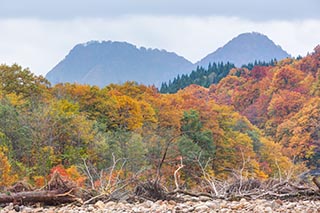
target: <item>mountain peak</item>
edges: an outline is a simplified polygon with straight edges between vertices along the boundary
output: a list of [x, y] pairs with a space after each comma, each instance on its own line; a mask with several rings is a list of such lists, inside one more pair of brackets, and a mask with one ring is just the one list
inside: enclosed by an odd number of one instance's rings
[[207, 67], [210, 62], [226, 62], [228, 61], [235, 64], [237, 66], [241, 66], [245, 64], [251, 63], [255, 61], [269, 61], [273, 59], [280, 60], [291, 56], [287, 52], [282, 49], [279, 45], [277, 45], [265, 35], [257, 32], [252, 32], [250, 33], [243, 33], [234, 38], [222, 47], [218, 49], [214, 52], [208, 55], [197, 63], [197, 65]]
[[193, 68], [193, 64], [184, 58], [174, 53], [163, 50], [142, 47], [138, 48], [136, 46], [126, 42], [112, 41], [90, 41], [88, 42], [79, 44], [74, 47], [65, 58], [54, 67], [46, 76], [49, 81], [53, 84], [64, 82], [74, 82], [95, 85], [102, 87], [111, 83], [122, 83], [128, 81], [134, 81], [148, 85], [155, 85], [159, 86], [162, 82], [174, 77], [179, 74], [189, 71]]

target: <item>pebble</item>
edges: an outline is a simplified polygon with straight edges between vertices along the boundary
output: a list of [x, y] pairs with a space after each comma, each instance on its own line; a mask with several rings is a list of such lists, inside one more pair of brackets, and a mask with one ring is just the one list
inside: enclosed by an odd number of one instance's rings
[[246, 203], [248, 201], [244, 198], [241, 198], [240, 203]]
[[218, 202], [214, 201], [208, 201], [204, 203], [206, 204], [205, 205], [211, 209], [218, 209], [220, 205], [219, 204]]
[[210, 200], [211, 200], [211, 198], [206, 196], [201, 196], [200, 195], [199, 200], [203, 202]]
[[269, 213], [270, 211], [270, 213], [273, 212], [272, 208], [269, 206], [265, 208], [264, 211]]
[[100, 201], [98, 201], [94, 204], [94, 208], [95, 207], [99, 209], [104, 209], [105, 207], [105, 206], [104, 202], [103, 202], [99, 200]]
[[293, 203], [288, 203], [286, 206], [287, 209], [291, 209], [295, 207], [296, 205], [296, 203], [291, 202]]
[[209, 208], [208, 206], [201, 204], [203, 205], [199, 205], [194, 208], [194, 211], [199, 212], [208, 212]]
[[169, 200], [168, 204], [169, 203], [171, 205], [176, 205], [177, 203], [173, 200]]

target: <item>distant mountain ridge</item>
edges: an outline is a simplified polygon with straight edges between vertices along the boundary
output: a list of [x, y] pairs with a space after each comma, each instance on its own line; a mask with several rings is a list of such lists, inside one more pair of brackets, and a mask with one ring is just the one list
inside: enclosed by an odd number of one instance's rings
[[102, 87], [111, 83], [123, 83], [126, 81], [135, 81], [139, 83], [150, 84], [159, 84], [164, 80], [172, 78], [182, 72], [192, 69], [193, 65], [191, 62], [182, 57], [164, 50], [140, 48], [125, 42], [120, 42], [104, 41], [100, 42], [96, 41], [93, 41], [76, 45], [65, 58], [50, 71], [46, 76], [49, 81], [54, 84], [61, 82], [75, 82], [101, 86]]
[[210, 62], [231, 62], [238, 66], [252, 62], [256, 60], [265, 61], [269, 61], [275, 58], [278, 60], [291, 56], [283, 50], [264, 35], [257, 33], [244, 33], [233, 39], [224, 46], [207, 56], [195, 64], [193, 64], [185, 58], [174, 53], [165, 51], [166, 50], [139, 48], [126, 42], [99, 41], [92, 41], [82, 44], [76, 45], [63, 60], [58, 63], [53, 69], [49, 71], [46, 77], [52, 84], [66, 82], [96, 85], [102, 87], [111, 83], [123, 83], [127, 81], [134, 81], [148, 85], [155, 85], [159, 87], [162, 82], [166, 82], [181, 74], [189, 73], [198, 66], [207, 67]]

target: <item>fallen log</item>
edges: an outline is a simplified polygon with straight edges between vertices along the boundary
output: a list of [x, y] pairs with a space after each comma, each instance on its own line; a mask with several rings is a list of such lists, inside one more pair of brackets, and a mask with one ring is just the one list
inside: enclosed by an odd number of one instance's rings
[[76, 202], [83, 203], [79, 195], [79, 188], [77, 188], [76, 184], [70, 180], [63, 177], [58, 172], [54, 172], [51, 177], [50, 181], [43, 187], [41, 189], [35, 190], [30, 186], [27, 183], [21, 182], [16, 183], [13, 187], [9, 187], [2, 193], [0, 193], [0, 204], [11, 203], [15, 203], [19, 204], [26, 203], [42, 203], [50, 205], [56, 205], [64, 203], [69, 203]]
[[40, 190], [42, 191], [27, 191], [15, 193], [1, 193], [0, 196], [0, 203], [12, 203], [10, 202], [17, 203], [38, 203], [38, 202], [51, 205], [65, 203], [78, 202], [82, 202], [80, 198], [78, 198], [71, 194], [72, 190], [66, 193], [62, 194], [57, 190], [48, 191], [44, 190]]

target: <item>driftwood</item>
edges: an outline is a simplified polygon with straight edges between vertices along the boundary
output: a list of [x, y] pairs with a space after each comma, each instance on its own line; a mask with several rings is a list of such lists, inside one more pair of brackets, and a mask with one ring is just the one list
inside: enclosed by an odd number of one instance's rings
[[[183, 168], [182, 158], [180, 164], [174, 174], [174, 180], [176, 188], [170, 191], [160, 183], [159, 179], [146, 181], [142, 183], [138, 183], [135, 188], [133, 198], [137, 197], [143, 200], [175, 200], [182, 202], [191, 197], [206, 197], [203, 199], [215, 199], [238, 200], [242, 198], [251, 199], [280, 199], [291, 200], [320, 199], [320, 182], [316, 177], [312, 180], [318, 188], [314, 188], [297, 183], [292, 183], [288, 181], [281, 181], [272, 179], [262, 182], [256, 179], [241, 180], [235, 180], [231, 183], [227, 184], [221, 184], [213, 183], [218, 187], [209, 191], [204, 187], [202, 192], [192, 192], [179, 188], [178, 174], [179, 170]], [[23, 182], [19, 182], [15, 185], [6, 189], [5, 193], [0, 193], [0, 203], [14, 203], [18, 204], [27, 203], [41, 203], [53, 205], [76, 202], [82, 204], [87, 204], [100, 199], [112, 200], [112, 194], [101, 193], [101, 194], [89, 195], [87, 201], [83, 202], [81, 196], [83, 199], [83, 191], [80, 195], [78, 187], [72, 181], [65, 179], [58, 173], [54, 173], [47, 185], [40, 189], [35, 190], [29, 185]], [[120, 187], [113, 191], [121, 198], [126, 197], [131, 198], [125, 189], [123, 194], [119, 192], [124, 189]]]
[[313, 182], [318, 188], [320, 191], [320, 180], [319, 182], [318, 177], [313, 177], [312, 180]]
[[37, 202], [48, 204], [59, 204], [63, 203], [80, 202], [79, 198], [77, 198], [71, 194], [73, 192], [72, 191], [62, 194], [58, 190], [54, 190], [48, 191], [43, 190], [39, 191], [34, 191], [22, 192], [14, 193], [0, 194], [0, 203], [12, 203], [10, 202], [17, 203], [39, 203]]
[[320, 195], [319, 190], [313, 188], [309, 186], [302, 186], [288, 181], [284, 181], [268, 180], [269, 181], [259, 183], [259, 180], [247, 180], [242, 186], [241, 190], [236, 190], [237, 187], [240, 187], [238, 183], [233, 183], [229, 188], [229, 190], [225, 197], [226, 199], [231, 200], [238, 200], [242, 198], [253, 199], [263, 198], [266, 199], [277, 199], [294, 200], [313, 199], [311, 198], [319, 199]]
[[17, 203], [42, 203], [46, 204], [55, 205], [65, 203], [78, 202], [82, 203], [82, 200], [76, 195], [77, 191], [76, 185], [72, 182], [68, 180], [64, 180], [58, 172], [55, 172], [46, 186], [41, 189], [37, 190], [33, 190], [27, 183], [19, 182], [13, 186], [8, 188], [5, 193], [0, 193], [0, 203], [12, 203], [10, 202]]
[[26, 191], [32, 191], [34, 190], [31, 185], [25, 182], [21, 181], [18, 182], [12, 186], [7, 188], [6, 191], [10, 192], [15, 193]]
[[144, 199], [145, 200], [175, 200], [183, 203], [185, 198], [189, 199], [188, 196], [195, 197], [206, 197], [206, 199], [216, 199], [235, 200], [239, 200], [243, 198], [251, 200], [252, 199], [273, 199], [289, 200], [320, 199], [320, 191], [309, 186], [305, 186], [287, 181], [270, 180], [262, 182], [256, 179], [250, 179], [240, 183], [237, 180], [229, 184], [229, 187], [219, 190], [219, 195], [216, 195], [214, 191], [208, 192], [194, 192], [183, 190], [178, 187], [174, 191], [169, 191], [159, 184], [155, 185], [153, 181], [148, 181], [144, 183], [137, 186], [135, 190], [135, 195]]
[[150, 181], [149, 179], [149, 181], [142, 183], [138, 184], [135, 188], [135, 192], [134, 190], [135, 195], [142, 197], [142, 198], [154, 201], [159, 200], [163, 200], [167, 199], [167, 191], [165, 187], [163, 186], [158, 182]]

